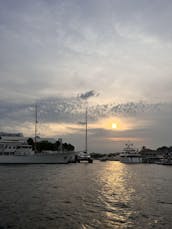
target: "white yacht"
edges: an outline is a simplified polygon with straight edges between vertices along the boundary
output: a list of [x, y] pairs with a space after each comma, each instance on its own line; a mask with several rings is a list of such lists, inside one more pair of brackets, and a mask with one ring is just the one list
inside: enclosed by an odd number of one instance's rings
[[123, 148], [123, 152], [120, 155], [120, 162], [125, 163], [142, 163], [142, 158], [140, 154], [138, 152], [133, 146], [133, 144], [128, 144], [130, 143], [126, 144], [124, 150]]
[[0, 164], [56, 164], [74, 162], [74, 161], [76, 157], [76, 152], [72, 151], [65, 151], [67, 152], [62, 151], [62, 139], [60, 139], [61, 141], [61, 150], [59, 151], [51, 151], [37, 152], [36, 146], [37, 144], [37, 122], [38, 124], [37, 115], [37, 105], [35, 105], [35, 135], [34, 144], [35, 148], [33, 151], [31, 145], [28, 145], [27, 140], [23, 135], [24, 134], [5, 134], [1, 133], [0, 140]]
[[1, 136], [0, 143], [0, 164], [57, 164], [62, 163], [67, 164], [65, 163], [73, 162], [75, 158], [75, 152], [73, 151], [65, 152], [51, 151], [47, 151], [39, 153], [32, 150], [32, 146], [27, 144], [26, 138], [17, 136], [16, 137], [6, 136], [5, 137]]

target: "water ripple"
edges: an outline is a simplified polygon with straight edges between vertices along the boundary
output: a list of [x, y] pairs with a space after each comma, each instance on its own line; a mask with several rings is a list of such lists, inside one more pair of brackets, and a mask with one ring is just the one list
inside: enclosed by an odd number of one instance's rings
[[95, 228], [99, 229], [134, 228], [172, 228], [171, 211], [172, 213], [172, 174], [166, 166], [150, 165], [127, 165], [116, 162], [110, 162], [102, 163], [96, 162], [92, 164], [80, 163], [81, 164], [60, 165], [12, 166], [0, 167], [0, 229], [14, 228], [37, 229], [45, 228], [90, 229]]

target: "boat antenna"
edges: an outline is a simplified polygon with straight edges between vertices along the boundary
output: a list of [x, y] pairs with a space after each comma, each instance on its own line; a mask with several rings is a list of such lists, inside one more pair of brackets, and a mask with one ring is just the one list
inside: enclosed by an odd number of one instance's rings
[[36, 154], [37, 148], [37, 125], [38, 121], [37, 114], [37, 104], [35, 104], [35, 139], [34, 150]]
[[85, 153], [87, 153], [88, 149], [87, 145], [88, 141], [88, 120], [87, 115], [88, 117], [88, 110], [87, 105], [86, 103], [86, 107], [85, 118], [86, 122], [85, 123]]

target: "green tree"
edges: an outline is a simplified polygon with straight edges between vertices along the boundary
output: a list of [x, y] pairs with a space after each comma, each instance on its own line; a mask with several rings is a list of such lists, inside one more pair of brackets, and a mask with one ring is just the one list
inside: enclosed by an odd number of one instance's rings
[[27, 144], [32, 146], [32, 149], [34, 149], [34, 142], [32, 138], [28, 138], [27, 140]]

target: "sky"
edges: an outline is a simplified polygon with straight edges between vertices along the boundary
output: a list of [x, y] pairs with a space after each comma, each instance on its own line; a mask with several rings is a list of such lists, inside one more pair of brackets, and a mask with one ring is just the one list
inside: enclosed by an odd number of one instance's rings
[[43, 137], [63, 138], [63, 140], [76, 146], [76, 150], [83, 150], [85, 146], [85, 110], [88, 106], [88, 152], [112, 153], [121, 150], [128, 141], [132, 142], [138, 148], [145, 146], [152, 148], [157, 148], [164, 145], [172, 146], [172, 93], [171, 89], [172, 81], [172, 28], [171, 24], [172, 18], [172, 0], [166, 0], [63, 0], [0, 0], [0, 7], [0, 132], [22, 132], [26, 136], [34, 136], [35, 102], [38, 107], [38, 134]]

